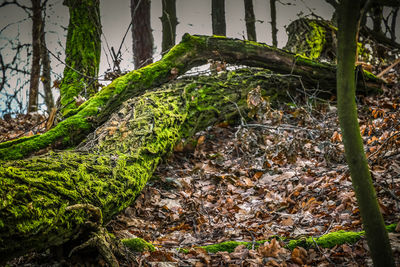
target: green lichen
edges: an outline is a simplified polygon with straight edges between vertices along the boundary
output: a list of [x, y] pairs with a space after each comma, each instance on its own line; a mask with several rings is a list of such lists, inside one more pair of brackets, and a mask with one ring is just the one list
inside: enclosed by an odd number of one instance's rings
[[129, 239], [123, 239], [120, 241], [132, 251], [137, 252], [152, 251], [150, 252], [155, 251], [155, 246], [141, 238], [133, 238]]

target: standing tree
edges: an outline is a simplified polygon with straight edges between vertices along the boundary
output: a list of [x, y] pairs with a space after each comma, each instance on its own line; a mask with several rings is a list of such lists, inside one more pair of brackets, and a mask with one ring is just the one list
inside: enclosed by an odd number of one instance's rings
[[[5, 1], [0, 7], [13, 4], [23, 9], [28, 14], [32, 22], [32, 52], [30, 76], [29, 92], [27, 112], [34, 112], [38, 110], [39, 102], [38, 95], [39, 97], [39, 80], [43, 82], [45, 104], [46, 104], [48, 112], [53, 108], [54, 102], [51, 90], [50, 66], [50, 62], [45, 39], [45, 21], [46, 17], [45, 12], [48, 0], [31, 0], [31, 6], [25, 6], [17, 1]], [[40, 70], [42, 66], [42, 75], [40, 75]]]
[[247, 39], [251, 41], [256, 41], [257, 39], [256, 35], [255, 18], [254, 10], [253, 5], [253, 0], [244, 0], [245, 14], [245, 19], [247, 35]]
[[131, 0], [131, 4], [132, 36], [133, 53], [135, 69], [138, 69], [149, 64], [153, 62], [152, 58], [153, 54], [153, 38], [150, 20], [151, 16], [151, 0]]
[[[51, 71], [49, 54], [46, 43], [44, 27], [45, 27], [45, 14], [43, 14], [42, 20], [42, 24], [40, 37], [40, 41], [41, 49], [40, 54], [42, 69], [42, 74], [41, 78], [43, 86], [44, 95], [44, 99], [47, 109], [48, 113], [50, 113], [52, 109], [53, 107], [54, 109], [54, 101], [52, 92], [51, 79]], [[43, 8], [44, 12], [46, 9], [45, 5], [47, 1], [44, 2], [42, 10]]]
[[64, 114], [76, 107], [74, 97], [82, 96], [88, 98], [97, 93], [97, 77], [99, 69], [99, 65], [101, 49], [101, 28], [99, 4], [99, 0], [65, 0], [64, 3], [69, 9], [70, 18], [69, 22], [65, 54], [66, 56], [64, 73], [60, 88], [62, 110]]
[[178, 23], [178, 21], [176, 15], [176, 0], [162, 0], [162, 15], [160, 19], [161, 19], [162, 25], [162, 53], [166, 53], [171, 47], [175, 45], [176, 31], [176, 27]]
[[272, 42], [274, 47], [277, 47], [278, 43], [277, 38], [277, 32], [278, 32], [276, 20], [276, 0], [270, 0], [270, 12], [271, 20]]
[[355, 101], [355, 68], [358, 27], [360, 17], [360, 13], [355, 14], [361, 7], [361, 0], [351, 0], [353, 1], [342, 0], [339, 7], [338, 29], [337, 80], [338, 115], [342, 132], [346, 158], [350, 171], [353, 185], [356, 195], [364, 227], [374, 266], [380, 266], [384, 267], [395, 266], [393, 257], [388, 237], [382, 216], [380, 212], [367, 161], [359, 128], [357, 113], [357, 107]]
[[40, 67], [41, 45], [40, 41], [42, 41], [40, 37], [42, 32], [41, 28], [43, 27], [42, 20], [41, 4], [41, 0], [31, 0], [32, 8], [31, 6], [32, 14], [32, 57], [30, 77], [29, 98], [27, 112], [34, 112], [38, 110], [38, 101], [39, 87]]
[[226, 36], [226, 30], [225, 9], [225, 0], [212, 0], [212, 27], [213, 35], [217, 35]]

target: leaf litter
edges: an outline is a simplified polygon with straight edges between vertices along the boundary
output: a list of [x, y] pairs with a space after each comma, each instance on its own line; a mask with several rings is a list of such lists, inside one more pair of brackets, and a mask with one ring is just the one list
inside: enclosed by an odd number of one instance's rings
[[[354, 244], [343, 244], [330, 248], [315, 247], [306, 249], [299, 246], [292, 250], [285, 248], [288, 239], [315, 238], [334, 231], [362, 231], [360, 215], [344, 155], [344, 149], [335, 107], [329, 102], [315, 106], [309, 103], [282, 105], [273, 108], [260, 95], [256, 87], [249, 95], [248, 104], [254, 121], [237, 126], [221, 123], [196, 134], [197, 145], [184, 150], [185, 144], [178, 144], [173, 155], [160, 166], [135, 203], [108, 225], [109, 230], [120, 238], [141, 237], [158, 247], [158, 253], [165, 253], [170, 256], [169, 263], [153, 261], [151, 252], [136, 255], [144, 266], [367, 266], [371, 266], [366, 239], [362, 238]], [[378, 97], [359, 97], [359, 109], [360, 127], [371, 169], [380, 207], [387, 225], [399, 222], [400, 176], [400, 126], [399, 99], [400, 87], [399, 84]], [[252, 246], [240, 244], [230, 250], [211, 253], [201, 247], [228, 241], [249, 242]], [[399, 232], [389, 234], [396, 259], [399, 264], [400, 252]], [[271, 240], [260, 244], [259, 240]]]

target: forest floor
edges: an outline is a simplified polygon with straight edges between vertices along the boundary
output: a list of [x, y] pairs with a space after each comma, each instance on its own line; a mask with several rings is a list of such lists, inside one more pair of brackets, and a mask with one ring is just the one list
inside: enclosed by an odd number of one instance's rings
[[[254, 122], [243, 122], [239, 127], [221, 123], [196, 134], [193, 138], [198, 142], [196, 146], [178, 144], [173, 154], [159, 166], [155, 174], [132, 206], [128, 208], [107, 225], [107, 229], [119, 238], [141, 237], [156, 247], [155, 252], [134, 253], [134, 266], [363, 266], [371, 266], [371, 262], [365, 237], [352, 244], [341, 244], [328, 249], [319, 246], [290, 250], [285, 247], [287, 240], [311, 236], [315, 238], [334, 231], [362, 231], [360, 215], [344, 155], [335, 102], [317, 102], [310, 96], [294, 98], [292, 103], [280, 104], [272, 107], [257, 94], [249, 95], [248, 101], [254, 115]], [[385, 89], [384, 95], [357, 98], [361, 131], [381, 209], [387, 225], [400, 222], [400, 83]], [[33, 134], [45, 124], [40, 116], [21, 116], [16, 119], [0, 120], [0, 142], [24, 133]], [[200, 247], [225, 241], [244, 241], [253, 242], [253, 247], [239, 246], [232, 251], [208, 252]], [[400, 232], [389, 233], [397, 262], [400, 266]], [[35, 263], [35, 256], [12, 262], [17, 266], [48, 266]], [[272, 240], [257, 247], [255, 241]]]

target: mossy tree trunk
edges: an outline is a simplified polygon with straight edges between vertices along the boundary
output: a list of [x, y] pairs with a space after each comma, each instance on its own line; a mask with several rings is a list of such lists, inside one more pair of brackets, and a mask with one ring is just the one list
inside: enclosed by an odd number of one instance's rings
[[311, 19], [301, 18], [290, 23], [286, 30], [288, 33], [288, 40], [286, 44], [285, 49], [290, 51], [310, 58], [314, 60], [321, 59], [330, 61], [334, 61], [336, 58], [336, 53], [337, 43], [336, 36], [337, 28], [332, 25], [331, 22], [318, 19]]
[[357, 115], [357, 107], [355, 101], [355, 93], [356, 89], [355, 78], [355, 66], [357, 42], [358, 18], [354, 11], [360, 10], [361, 0], [354, 0], [350, 1], [340, 1], [338, 24], [339, 28], [338, 35], [338, 56], [337, 79], [338, 112], [341, 130], [342, 130], [346, 158], [350, 171], [353, 185], [360, 211], [372, 259], [375, 266], [395, 266], [393, 256], [383, 218], [380, 212], [367, 161], [364, 151], [363, 143], [360, 132]]
[[176, 27], [178, 23], [178, 21], [176, 15], [176, 0], [162, 0], [162, 15], [160, 19], [161, 19], [162, 25], [162, 53], [165, 53], [171, 48], [175, 45], [176, 33]]
[[110, 119], [89, 136], [86, 141], [76, 149], [64, 152], [52, 153], [24, 160], [0, 162], [0, 253], [3, 261], [33, 250], [39, 250], [72, 242], [76, 244], [83, 241], [89, 232], [102, 220], [107, 223], [112, 216], [121, 211], [131, 204], [151, 176], [157, 165], [164, 156], [172, 151], [176, 142], [216, 122], [223, 120], [230, 120], [239, 113], [245, 114], [246, 98], [249, 91], [258, 86], [268, 89], [270, 94], [283, 93], [279, 89], [282, 85], [294, 91], [300, 83], [296, 77], [273, 76], [270, 71], [257, 69], [232, 72], [217, 76], [180, 79], [173, 83], [125, 101]]
[[152, 58], [153, 56], [153, 38], [150, 20], [151, 16], [151, 0], [131, 0], [131, 6], [132, 34], [133, 54], [135, 69], [138, 69], [147, 65], [153, 62]]
[[247, 35], [247, 39], [251, 41], [257, 41], [256, 30], [255, 22], [256, 22], [253, 5], [253, 0], [244, 0], [245, 15], [245, 19]]
[[100, 19], [99, 0], [65, 0], [64, 3], [69, 9], [70, 16], [66, 44], [66, 57], [63, 77], [60, 88], [62, 111], [65, 116], [69, 111], [75, 107], [74, 97], [81, 96], [87, 99], [94, 95], [97, 91], [98, 86], [97, 81], [101, 49], [101, 34], [102, 32]]
[[226, 36], [226, 29], [225, 8], [225, 0], [212, 0], [212, 29], [213, 35]]
[[[63, 148], [76, 145], [87, 136], [94, 129], [107, 120], [111, 113], [117, 110], [123, 101], [138, 95], [149, 88], [159, 85], [176, 77], [175, 72], [182, 74], [193, 67], [207, 63], [208, 59], [220, 60], [222, 59], [228, 63], [239, 64], [269, 69], [279, 73], [296, 75], [304, 83], [307, 88], [324, 88], [324, 92], [320, 91], [322, 97], [330, 97], [336, 90], [335, 66], [323, 63], [319, 63], [270, 46], [241, 40], [222, 37], [194, 36], [188, 34], [183, 37], [182, 42], [175, 47], [159, 61], [121, 77], [117, 79], [79, 107], [69, 112], [70, 116], [48, 132], [43, 134], [11, 141], [0, 144], [0, 159], [7, 160], [24, 158], [49, 147]], [[359, 93], [381, 93], [382, 80], [370, 75], [366, 75], [366, 80], [359, 83]]]

